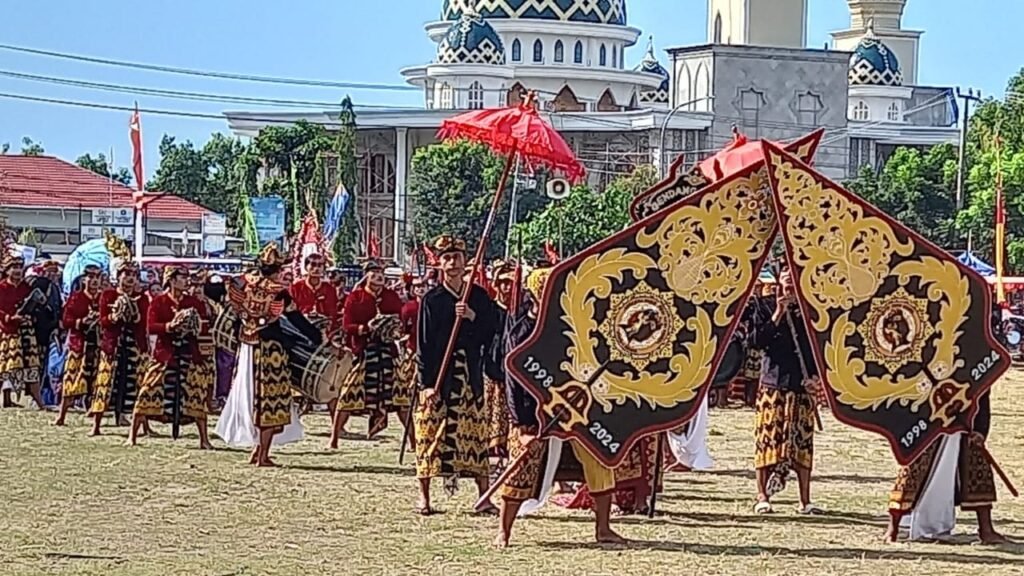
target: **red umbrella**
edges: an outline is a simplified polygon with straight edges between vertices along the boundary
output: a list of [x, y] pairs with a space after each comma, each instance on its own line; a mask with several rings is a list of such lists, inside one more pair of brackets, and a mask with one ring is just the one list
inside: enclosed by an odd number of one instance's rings
[[[713, 182], [720, 180], [740, 171], [764, 159], [763, 149], [760, 140], [750, 141], [734, 127], [733, 131], [735, 139], [715, 154], [699, 163], [698, 168], [703, 174]], [[768, 141], [777, 146], [784, 147], [785, 145], [772, 141]]]
[[[487, 244], [494, 224], [495, 215], [504, 193], [508, 178], [517, 158], [521, 159], [529, 166], [541, 165], [562, 173], [571, 181], [579, 181], [585, 176], [585, 170], [571, 149], [557, 131], [541, 118], [535, 107], [535, 93], [526, 94], [523, 103], [505, 108], [474, 110], [444, 121], [438, 135], [439, 139], [466, 139], [486, 144], [496, 153], [506, 155], [506, 163], [493, 199], [483, 233], [478, 243], [471, 278], [476, 278], [482, 267]], [[441, 387], [462, 321], [462, 317], [456, 317], [435, 386], [439, 392]], [[461, 303], [467, 303], [471, 291], [467, 288], [461, 296]]]

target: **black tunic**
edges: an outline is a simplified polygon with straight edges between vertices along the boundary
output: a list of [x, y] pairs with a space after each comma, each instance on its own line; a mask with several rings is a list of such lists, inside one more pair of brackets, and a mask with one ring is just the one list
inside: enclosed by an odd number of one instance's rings
[[[505, 379], [507, 402], [512, 426], [523, 427], [535, 427], [539, 425], [537, 414], [538, 402], [517, 379], [510, 375]], [[523, 312], [512, 324], [507, 337], [507, 345], [510, 350], [526, 341], [532, 333], [536, 325], [536, 319]], [[527, 304], [522, 307], [528, 310], [531, 305]]]
[[505, 383], [504, 361], [508, 350], [506, 339], [509, 319], [509, 311], [501, 305], [495, 304], [495, 334], [487, 351], [484, 363], [484, 372], [489, 379], [499, 383]]
[[[455, 321], [455, 307], [460, 298], [442, 283], [425, 293], [420, 306], [417, 335], [417, 359], [420, 390], [435, 386], [442, 361]], [[485, 350], [491, 346], [496, 330], [495, 304], [484, 289], [473, 283], [467, 306], [475, 312], [475, 318], [472, 322], [465, 318], [461, 324], [455, 348], [465, 352], [469, 373], [469, 384], [476, 395], [483, 395], [483, 365]], [[449, 369], [442, 387], [442, 393], [446, 396], [452, 391], [454, 384], [450, 361]]]
[[[792, 309], [777, 325], [768, 317], [756, 325], [753, 339], [754, 346], [765, 351], [761, 377], [761, 386], [805, 394], [806, 390], [803, 384], [804, 374], [793, 336], [794, 331], [799, 342], [807, 378], [817, 376], [817, 368], [807, 333], [798, 309]], [[772, 377], [777, 373], [777, 378]]]

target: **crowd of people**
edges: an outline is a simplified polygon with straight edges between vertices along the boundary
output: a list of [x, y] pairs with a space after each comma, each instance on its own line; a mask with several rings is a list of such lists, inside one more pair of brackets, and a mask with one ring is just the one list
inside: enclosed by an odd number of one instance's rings
[[[171, 423], [174, 430], [195, 424], [200, 449], [212, 449], [207, 420], [218, 414], [214, 435], [229, 445], [251, 448], [250, 464], [260, 467], [275, 466], [272, 448], [303, 439], [303, 421], [314, 402], [296, 382], [311, 370], [308, 355], [310, 348], [352, 355], [352, 368], [339, 376], [337, 394], [325, 402], [332, 419], [329, 449], [339, 449], [352, 418], [367, 417], [369, 438], [382, 433], [394, 413], [415, 456], [418, 497], [415, 511], [427, 517], [435, 512], [431, 480], [439, 478], [448, 492], [456, 489], [460, 478], [471, 479], [482, 496], [504, 464], [520, 462], [498, 492], [497, 504], [488, 503], [478, 511], [499, 516], [498, 546], [508, 546], [515, 520], [536, 509], [558, 491], [563, 505], [594, 510], [596, 541], [622, 542], [611, 526], [612, 512], [646, 513], [661, 485], [663, 470], [693, 467], [694, 439], [702, 443], [694, 422], [663, 436], [643, 438], [616, 469], [606, 467], [574, 441], [535, 440], [539, 430], [536, 399], [504, 370], [504, 356], [533, 333], [549, 268], [496, 261], [474, 279], [463, 240], [444, 235], [433, 244], [438, 266], [431, 276], [389, 282], [379, 261], [366, 262], [361, 280], [349, 290], [341, 274], [332, 274], [323, 255], [308, 255], [295, 279], [289, 262], [272, 243], [262, 251], [252, 269], [233, 277], [171, 265], [161, 270], [159, 286], [142, 283], [139, 266], [129, 258], [116, 260], [112, 277], [93, 265], [78, 278], [64, 301], [57, 262], [40, 262], [27, 271], [23, 259], [7, 254], [0, 283], [0, 378], [5, 409], [26, 393], [37, 408], [58, 412], [54, 424], [64, 426], [71, 411], [83, 409], [91, 421], [91, 434], [102, 434], [105, 419], [129, 428], [129, 445], [156, 434], [153, 423]], [[820, 385], [788, 272], [780, 273], [777, 292], [763, 290], [750, 300], [741, 329], [752, 363], [740, 378], [754, 383], [756, 514], [774, 513], [771, 499], [795, 472], [802, 515], [825, 513], [811, 498], [814, 438], [821, 401]], [[901, 524], [911, 526], [911, 535], [936, 532], [933, 514], [918, 514], [944, 489], [955, 491], [957, 504], [977, 510], [982, 541], [1002, 541], [990, 518], [996, 492], [991, 464], [981, 456], [990, 418], [986, 396], [973, 433], [939, 443], [899, 474], [890, 505], [892, 522], [886, 536], [894, 539]], [[934, 474], [955, 444], [955, 466]], [[452, 348], [447, 347], [458, 317], [463, 318]]]

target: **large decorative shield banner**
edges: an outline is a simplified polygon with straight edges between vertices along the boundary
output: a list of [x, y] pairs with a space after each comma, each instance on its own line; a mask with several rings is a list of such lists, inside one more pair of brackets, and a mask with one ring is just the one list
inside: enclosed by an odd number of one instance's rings
[[[683, 172], [684, 157], [679, 157], [671, 166], [670, 176], [650, 189], [634, 198], [629, 208], [632, 220], [636, 222], [648, 217], [717, 181], [735, 171], [762, 160], [762, 151], [758, 142], [747, 142], [744, 137], [687, 171]], [[814, 157], [824, 130], [819, 129], [802, 137], [787, 145], [785, 149], [810, 162]]]
[[505, 362], [511, 376], [519, 379], [538, 400], [542, 427], [556, 420], [552, 435], [576, 440], [605, 465], [616, 466], [640, 437], [679, 426], [693, 417], [710, 383], [763, 264], [777, 228], [762, 160], [605, 240], [555, 267], [545, 285], [537, 327], [529, 340], [511, 352]]
[[971, 428], [977, 409], [977, 400], [1010, 366], [1009, 354], [993, 338], [991, 327], [991, 290], [983, 279], [934, 245], [821, 175], [795, 157], [769, 143], [762, 144], [785, 247], [803, 317], [832, 411], [841, 422], [886, 436], [898, 463], [907, 465], [942, 433]]

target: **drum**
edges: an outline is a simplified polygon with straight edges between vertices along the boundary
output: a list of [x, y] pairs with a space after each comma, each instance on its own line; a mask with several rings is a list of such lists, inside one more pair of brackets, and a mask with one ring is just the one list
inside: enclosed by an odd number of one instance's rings
[[285, 315], [278, 319], [283, 337], [282, 343], [288, 351], [293, 386], [307, 398], [315, 403], [322, 404], [327, 403], [338, 398], [340, 387], [344, 379], [351, 370], [354, 363], [354, 357], [350, 351], [336, 348], [329, 343], [321, 343], [310, 338], [308, 330], [302, 330]]
[[215, 346], [219, 349], [232, 354], [236, 354], [239, 346], [239, 324], [237, 315], [233, 309], [225, 306], [216, 318], [212, 327], [211, 332]]
[[400, 320], [398, 315], [379, 315], [371, 320], [368, 326], [372, 337], [383, 343], [393, 343], [398, 341], [402, 336], [402, 329]]

